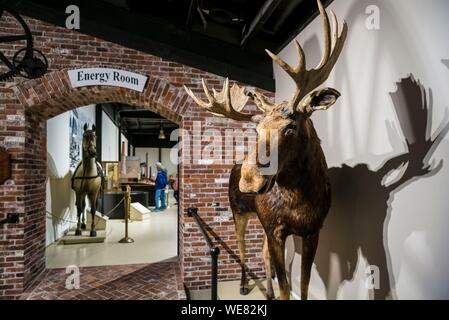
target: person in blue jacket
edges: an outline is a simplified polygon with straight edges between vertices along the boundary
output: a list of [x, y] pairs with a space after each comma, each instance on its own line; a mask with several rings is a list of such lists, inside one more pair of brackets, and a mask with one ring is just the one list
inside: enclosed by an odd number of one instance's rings
[[[168, 180], [166, 171], [163, 166], [162, 163], [158, 162], [156, 163], [157, 173], [157, 174], [155, 182], [155, 211], [162, 211], [166, 209], [166, 202], [165, 189], [168, 183]], [[159, 203], [160, 200], [160, 205]]]

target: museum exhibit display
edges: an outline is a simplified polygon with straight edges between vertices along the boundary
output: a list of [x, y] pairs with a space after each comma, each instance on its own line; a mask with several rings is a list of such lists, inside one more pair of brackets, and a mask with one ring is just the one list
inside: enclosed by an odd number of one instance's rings
[[[101, 201], [101, 212], [105, 212], [105, 215], [112, 219], [125, 219], [125, 208], [124, 201], [125, 191], [110, 191], [104, 193]], [[148, 192], [135, 190], [135, 185], [127, 185], [123, 188], [126, 188], [126, 186], [130, 186], [133, 190], [130, 194], [132, 203], [138, 203], [146, 207], [150, 207], [149, 194]]]
[[120, 162], [116, 161], [103, 161], [102, 164], [102, 168], [103, 166], [105, 172], [105, 176], [103, 188], [104, 192], [119, 191], [120, 189]]
[[[271, 259], [275, 267], [280, 289], [281, 299], [290, 299], [290, 287], [287, 279], [285, 265], [285, 239], [292, 234], [302, 237], [303, 244], [301, 272], [301, 299], [307, 299], [311, 270], [318, 244], [319, 233], [330, 207], [331, 187], [327, 173], [327, 164], [316, 132], [310, 117], [315, 111], [326, 110], [332, 106], [341, 95], [334, 88], [316, 89], [327, 80], [343, 48], [348, 30], [346, 22], [342, 24], [340, 32], [336, 16], [332, 11], [332, 32], [328, 16], [321, 2], [317, 0], [324, 27], [324, 51], [322, 59], [317, 67], [307, 71], [305, 54], [299, 43], [295, 41], [298, 57], [298, 67], [292, 67], [268, 50], [270, 57], [297, 83], [293, 99], [277, 104], [270, 102], [269, 98], [258, 92], [247, 93], [235, 83], [231, 89], [227, 78], [222, 91], [211, 94], [203, 79], [202, 83], [208, 102], [201, 101], [189, 88], [185, 87], [186, 91], [199, 106], [212, 113], [239, 121], [253, 121], [257, 123], [258, 138], [257, 145], [268, 145], [265, 150], [275, 150], [281, 154], [277, 172], [265, 176], [261, 171], [266, 163], [260, 163], [257, 149], [241, 165], [237, 165], [232, 169], [229, 185], [229, 196], [237, 233], [242, 271], [240, 294], [249, 294], [245, 265], [245, 233], [248, 220], [251, 214], [256, 213], [262, 224], [266, 235], [263, 253], [268, 282], [267, 295], [269, 299], [274, 299], [274, 294], [271, 279]], [[263, 113], [258, 115], [247, 114], [242, 111], [250, 98]], [[280, 135], [274, 139], [270, 136], [270, 131], [275, 131]]]
[[82, 236], [82, 229], [86, 229], [85, 219], [86, 197], [87, 196], [89, 200], [91, 208], [90, 209], [91, 216], [90, 237], [96, 237], [96, 230], [95, 217], [99, 198], [101, 194], [104, 174], [101, 166], [96, 160], [96, 137], [95, 132], [96, 128], [94, 124], [90, 130], [87, 123], [84, 126], [84, 131], [82, 145], [82, 159], [75, 170], [72, 179], [72, 188], [75, 192], [76, 196], [76, 205], [78, 216], [78, 220], [75, 235]]
[[[447, 40], [449, 0], [148, 0], [0, 0], [0, 300], [84, 300], [184, 300], [163, 311], [167, 317], [275, 317], [300, 304], [283, 300], [309, 300], [300, 305], [325, 311], [328, 300], [388, 300], [449, 300], [449, 281], [447, 191], [449, 184], [449, 49]], [[320, 300], [318, 309], [310, 300]]]

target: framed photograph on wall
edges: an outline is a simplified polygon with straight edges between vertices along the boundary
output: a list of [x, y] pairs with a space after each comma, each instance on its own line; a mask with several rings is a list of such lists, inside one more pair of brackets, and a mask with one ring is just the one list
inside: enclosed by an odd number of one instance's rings
[[80, 123], [78, 113], [74, 110], [70, 112], [69, 128], [70, 138], [69, 144], [70, 146], [69, 154], [70, 166], [71, 169], [75, 169], [78, 164], [81, 160], [81, 149], [83, 133], [83, 129]]
[[70, 111], [69, 126], [70, 138], [70, 149], [69, 153], [70, 167], [71, 169], [75, 169], [78, 164], [82, 159], [82, 143], [84, 131], [84, 124], [88, 123], [89, 129], [95, 121], [89, 113], [88, 111], [84, 110], [86, 108], [78, 108]]

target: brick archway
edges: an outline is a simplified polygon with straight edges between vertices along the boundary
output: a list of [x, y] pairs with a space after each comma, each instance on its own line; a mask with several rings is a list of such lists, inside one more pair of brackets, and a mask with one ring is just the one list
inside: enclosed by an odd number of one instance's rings
[[119, 102], [147, 108], [180, 125], [182, 120], [183, 115], [185, 115], [192, 104], [188, 99], [188, 95], [181, 88], [172, 85], [163, 79], [150, 76], [143, 94], [138, 92], [124, 88], [105, 86], [92, 86], [77, 88], [72, 88], [69, 81], [67, 70], [54, 71], [41, 78], [24, 82], [13, 87], [13, 89], [21, 103], [25, 106], [28, 111], [32, 111], [40, 114], [47, 118], [53, 117], [59, 114], [77, 107], [95, 103]]
[[[46, 193], [45, 184], [47, 175], [46, 130], [46, 121], [54, 116], [85, 105], [111, 102], [121, 103], [146, 108], [157, 113], [183, 128], [183, 117], [189, 113], [192, 103], [182, 88], [174, 86], [162, 79], [150, 76], [145, 89], [142, 93], [123, 88], [107, 86], [93, 86], [77, 88], [72, 88], [69, 81], [67, 69], [47, 73], [43, 78], [23, 82], [11, 88], [25, 109], [25, 125], [24, 172], [25, 176], [24, 219], [23, 224], [24, 232], [23, 239], [24, 251], [23, 256], [24, 266], [23, 281], [24, 287], [29, 286], [45, 269], [45, 197]], [[182, 232], [183, 218], [182, 213], [179, 218], [180, 232]], [[183, 212], [183, 200], [181, 187], [180, 212]], [[179, 235], [180, 248], [182, 248], [183, 237]], [[180, 170], [180, 179], [182, 179], [182, 164]]]

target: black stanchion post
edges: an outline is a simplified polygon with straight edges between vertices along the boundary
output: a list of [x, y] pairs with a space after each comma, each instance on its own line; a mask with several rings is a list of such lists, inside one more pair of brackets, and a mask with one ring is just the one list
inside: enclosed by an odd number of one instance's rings
[[198, 215], [198, 209], [192, 207], [187, 209], [187, 215], [194, 218], [200, 230], [203, 235], [210, 250], [209, 252], [211, 257], [211, 300], [218, 300], [218, 259], [220, 252], [219, 248], [213, 245], [213, 243], [208, 234], [204, 225], [202, 221]]
[[215, 247], [210, 250], [211, 256], [211, 300], [218, 300], [218, 279], [217, 281], [218, 275], [218, 257], [220, 253], [219, 247]]

